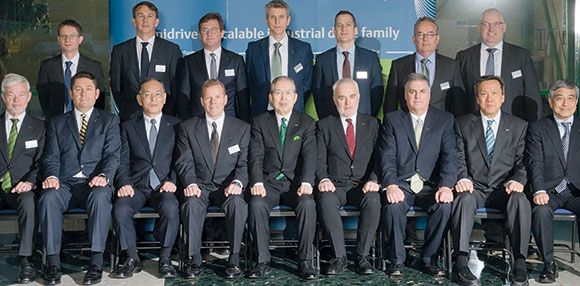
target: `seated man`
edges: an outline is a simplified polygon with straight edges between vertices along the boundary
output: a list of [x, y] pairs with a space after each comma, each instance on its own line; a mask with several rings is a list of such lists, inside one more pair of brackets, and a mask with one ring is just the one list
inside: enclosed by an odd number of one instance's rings
[[34, 281], [36, 276], [36, 271], [30, 258], [34, 249], [33, 238], [37, 230], [35, 208], [35, 195], [33, 191], [39, 186], [38, 169], [45, 139], [45, 122], [26, 113], [26, 109], [31, 98], [30, 85], [27, 79], [20, 75], [11, 73], [6, 75], [2, 82], [2, 98], [5, 108], [5, 113], [0, 116], [0, 132], [0, 136], [4, 136], [7, 140], [0, 139], [0, 174], [2, 190], [0, 194], [0, 209], [16, 209], [18, 213], [18, 232], [20, 241], [19, 252], [21, 259], [21, 268], [19, 278], [19, 283], [30, 283]]
[[102, 275], [102, 261], [111, 219], [113, 187], [110, 183], [119, 164], [121, 144], [119, 133], [119, 121], [117, 116], [94, 108], [95, 101], [100, 94], [94, 74], [80, 71], [71, 80], [71, 95], [74, 107], [72, 111], [53, 117], [48, 123], [46, 135], [46, 143], [41, 163], [44, 178], [38, 201], [38, 213], [46, 255], [44, 278], [47, 284], [59, 284], [61, 279], [60, 258], [63, 213], [72, 208], [82, 208], [88, 211], [88, 230], [92, 253], [88, 270], [82, 282], [86, 285], [100, 283]]
[[251, 184], [249, 203], [249, 230], [258, 251], [258, 264], [249, 274], [249, 278], [262, 278], [270, 272], [270, 261], [269, 242], [270, 238], [269, 223], [270, 212], [274, 206], [281, 204], [290, 206], [296, 211], [297, 233], [299, 243], [298, 252], [300, 275], [305, 279], [314, 279], [318, 276], [312, 264], [314, 247], [313, 243], [316, 230], [316, 208], [312, 193], [315, 176], [315, 168], [316, 148], [315, 121], [304, 113], [293, 109], [298, 96], [293, 80], [285, 75], [273, 79], [268, 100], [275, 109], [255, 117], [252, 124], [249, 163], [250, 180]]
[[411, 206], [419, 206], [429, 215], [421, 255], [422, 269], [425, 273], [436, 276], [442, 276], [446, 273], [437, 266], [438, 253], [451, 212], [451, 203], [453, 199], [452, 189], [457, 179], [457, 155], [455, 135], [453, 129], [454, 119], [452, 114], [429, 106], [430, 95], [429, 80], [424, 74], [410, 73], [405, 83], [405, 98], [409, 111], [398, 110], [387, 114], [380, 129], [379, 142], [380, 165], [382, 178], [381, 185], [385, 187], [385, 203], [382, 214], [382, 226], [388, 237], [386, 257], [391, 263], [387, 270], [388, 275], [402, 276], [406, 254], [404, 246], [406, 220], [406, 214]]
[[209, 79], [201, 87], [201, 103], [206, 113], [180, 123], [177, 132], [175, 172], [184, 187], [181, 209], [181, 216], [185, 229], [188, 248], [187, 253], [188, 258], [185, 262], [184, 277], [190, 279], [201, 277], [202, 270], [202, 257], [200, 253], [203, 228], [208, 206], [212, 205], [221, 207], [224, 212], [230, 247], [230, 254], [228, 264], [225, 273], [227, 278], [238, 278], [241, 274], [239, 256], [244, 229], [248, 214], [247, 205], [243, 196], [243, 188], [248, 184], [247, 160], [250, 136], [250, 125], [243, 121], [232, 116], [225, 114], [224, 109], [228, 100], [224, 85], [216, 79]]
[[579, 89], [577, 85], [566, 80], [558, 80], [549, 87], [548, 103], [554, 113], [530, 124], [528, 128], [525, 157], [531, 186], [530, 190], [533, 197], [532, 224], [534, 236], [544, 263], [544, 268], [539, 277], [539, 283], [550, 283], [555, 282], [558, 276], [557, 266], [553, 256], [554, 252], [553, 219], [554, 210], [561, 208], [567, 209], [580, 216], [580, 171], [580, 139], [577, 134], [580, 127], [580, 121], [575, 115], [578, 102]]
[[360, 96], [357, 82], [348, 78], [343, 78], [335, 83], [333, 87], [333, 97], [339, 116], [331, 115], [317, 122], [317, 145], [318, 155], [316, 177], [318, 184], [317, 202], [318, 212], [323, 226], [329, 235], [334, 251], [335, 257], [331, 260], [326, 273], [330, 275], [342, 273], [346, 268], [346, 254], [342, 221], [338, 211], [340, 207], [347, 204], [357, 206], [361, 212], [358, 226], [356, 268], [357, 272], [362, 275], [374, 273], [374, 268], [367, 258], [379, 223], [381, 206], [375, 160], [373, 156], [374, 148], [378, 133], [379, 121], [374, 117], [358, 112], [358, 107]]
[[531, 207], [523, 191], [526, 180], [526, 172], [523, 160], [527, 122], [500, 110], [505, 98], [503, 80], [498, 76], [488, 75], [479, 78], [475, 85], [477, 95], [476, 100], [481, 110], [458, 118], [455, 129], [457, 140], [459, 160], [459, 180], [455, 187], [456, 195], [453, 205], [450, 229], [453, 237], [454, 254], [456, 262], [450, 279], [461, 285], [481, 285], [468, 267], [469, 242], [477, 209], [484, 206], [491, 207], [500, 210], [506, 214], [508, 231], [511, 242], [511, 249], [515, 259], [513, 270], [513, 285], [528, 285], [528, 280], [525, 262], [529, 242], [531, 223]]
[[162, 83], [154, 78], [148, 78], [141, 83], [137, 101], [143, 110], [142, 115], [124, 122], [121, 127], [121, 162], [116, 174], [115, 185], [118, 188], [113, 210], [113, 226], [120, 239], [121, 250], [127, 255], [122, 264], [115, 269], [111, 276], [113, 278], [129, 278], [135, 273], [141, 271], [142, 267], [136, 248], [136, 234], [133, 216], [147, 203], [159, 213], [159, 219], [155, 226], [155, 236], [161, 243], [161, 247], [158, 266], [160, 278], [176, 277], [176, 271], [172, 265], [170, 256], [179, 228], [178, 200], [174, 194], [176, 190], [176, 176], [172, 168], [172, 157], [175, 139], [175, 126], [180, 120], [162, 113], [162, 109], [166, 100], [166, 94]]

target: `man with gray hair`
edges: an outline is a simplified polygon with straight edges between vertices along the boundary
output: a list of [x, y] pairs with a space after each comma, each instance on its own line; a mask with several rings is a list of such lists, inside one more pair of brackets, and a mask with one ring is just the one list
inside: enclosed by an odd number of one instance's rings
[[555, 282], [558, 275], [557, 266], [554, 260], [553, 214], [555, 209], [564, 208], [580, 216], [580, 175], [577, 171], [580, 167], [580, 139], [578, 132], [580, 128], [580, 121], [575, 115], [578, 103], [579, 90], [577, 85], [567, 80], [559, 80], [550, 85], [548, 102], [553, 114], [529, 124], [526, 145], [525, 158], [531, 185], [529, 189], [530, 194], [533, 198], [532, 225], [534, 236], [544, 263], [544, 268], [539, 277], [539, 283], [550, 283]]
[[0, 115], [0, 135], [5, 138], [0, 140], [0, 178], [2, 191], [0, 191], [0, 209], [16, 209], [18, 213], [18, 230], [20, 242], [21, 271], [19, 277], [19, 283], [32, 283], [36, 277], [36, 271], [30, 257], [33, 251], [33, 237], [37, 228], [34, 190], [40, 186], [38, 177], [39, 163], [43, 149], [45, 138], [45, 125], [43, 121], [26, 113], [27, 106], [31, 98], [30, 85], [27, 79], [18, 74], [10, 73], [5, 76], [1, 86], [2, 98], [5, 105], [5, 113]]

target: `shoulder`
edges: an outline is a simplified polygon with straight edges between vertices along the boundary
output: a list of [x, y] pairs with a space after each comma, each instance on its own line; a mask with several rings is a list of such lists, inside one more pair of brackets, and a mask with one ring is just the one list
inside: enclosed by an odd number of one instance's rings
[[250, 51], [254, 49], [257, 49], [259, 45], [263, 43], [268, 41], [268, 37], [267, 37], [254, 41], [252, 41], [248, 43], [248, 48], [247, 46], [248, 51]]
[[122, 50], [127, 48], [133, 44], [135, 44], [134, 43], [136, 39], [135, 37], [132, 38], [118, 44], [113, 47], [113, 51], [118, 50]]
[[30, 124], [31, 125], [37, 128], [44, 128], [46, 123], [45, 122], [45, 121], [34, 116], [30, 115], [27, 114], [25, 118], [25, 119], [29, 120]]
[[438, 53], [436, 53], [436, 60], [437, 64], [447, 64], [452, 65], [456, 63], [457, 62], [453, 59], [446, 56], [442, 55]]
[[161, 45], [159, 46], [163, 46], [167, 48], [178, 49], [179, 51], [179, 46], [176, 44], [172, 42], [156, 36], [155, 39], [154, 45], [159, 44]]
[[230, 123], [235, 129], [244, 129], [249, 127], [250, 125], [250, 124], [242, 120], [232, 116], [226, 115], [225, 118], [224, 124], [227, 124], [229, 127]]
[[378, 57], [377, 53], [368, 49], [358, 46], [356, 46], [356, 53], [360, 54], [359, 55], [359, 56], [368, 57]]
[[376, 117], [366, 114], [359, 113], [358, 117], [360, 118], [358, 119], [363, 121], [361, 122], [367, 122], [370, 126], [368, 127], [374, 128], [378, 128], [379, 123], [379, 119], [376, 118]]
[[61, 60], [62, 55], [59, 52], [59, 54], [53, 57], [46, 59], [41, 62], [41, 68], [45, 65], [53, 62], [57, 62]]

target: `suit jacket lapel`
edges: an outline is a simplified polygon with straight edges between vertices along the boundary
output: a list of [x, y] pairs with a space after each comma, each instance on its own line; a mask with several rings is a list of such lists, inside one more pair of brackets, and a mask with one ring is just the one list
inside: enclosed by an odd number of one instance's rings
[[138, 59], [136, 46], [137, 38], [135, 37], [130, 41], [128, 56], [129, 56], [128, 61], [129, 61], [128, 66], [133, 67], [135, 67], [133, 69], [134, 75], [136, 82], [140, 82], [140, 75]]
[[[147, 131], [145, 127], [144, 117], [142, 115], [134, 122], [134, 126], [135, 132], [139, 138], [145, 150], [146, 150], [149, 157], [152, 158], [151, 151], [149, 145], [149, 143], [147, 137]], [[160, 137], [159, 135], [158, 138]]]
[[[22, 148], [25, 147], [25, 144], [21, 142], [23, 141], [25, 137], [23, 134], [27, 134], [25, 133], [31, 128], [30, 123], [29, 115], [26, 115], [24, 118], [19, 130], [18, 129], [18, 134], [15, 143], [13, 151], [12, 158], [18, 158], [18, 153], [22, 152]], [[4, 133], [0, 133], [0, 137], [2, 134], [6, 134]], [[0, 124], [3, 125], [5, 124]]]
[[196, 139], [201, 149], [202, 153], [208, 167], [208, 169], [213, 171], [214, 165], [213, 159], [211, 153], [211, 148], [205, 115], [202, 115], [202, 120], [199, 120], [197, 126], [195, 127], [196, 133]]
[[[269, 131], [271, 140], [273, 140], [276, 146], [276, 148], [280, 161], [282, 158], [282, 146], [280, 140], [280, 131], [278, 126], [277, 121], [276, 115], [274, 111], [270, 111], [270, 118], [268, 118], [266, 124]], [[287, 135], [289, 134], [287, 128]]]
[[487, 146], [485, 140], [485, 135], [481, 119], [481, 113], [480, 115], [478, 111], [478, 114], [472, 117], [471, 128], [472, 133], [478, 144], [481, 153], [487, 167], [489, 168], [489, 160], [487, 152]]
[[148, 77], [152, 76], [154, 74], [156, 65], [158, 61], [162, 60], [163, 57], [165, 52], [163, 49], [163, 43], [159, 40], [161, 39], [156, 37], [152, 52], [149, 68], [148, 73]]
[[227, 67], [230, 61], [230, 57], [224, 52], [224, 48], [222, 47], [221, 51], [219, 67], [218, 68], [218, 80], [219, 78], [221, 82], [224, 82], [225, 78], [225, 67]]
[[268, 37], [265, 37], [260, 43], [261, 54], [265, 71], [265, 73], [269, 82], [271, 81], [270, 67], [269, 50], [269, 41]]
[[[87, 128], [84, 140], [85, 142], [89, 142], [91, 137], [92, 137], [97, 124], [100, 119], [100, 114], [98, 110], [99, 109], [94, 108], [88, 122]], [[79, 139], [80, 141], [80, 136]]]
[[76, 145], [79, 150], [81, 149], [80, 139], [80, 135], [78, 127], [75, 116], [75, 114], [74, 110], [68, 112], [67, 124], [71, 133], [72, 137], [75, 142]]
[[[361, 114], [357, 114], [356, 128], [355, 135], [355, 146], [361, 146], [360, 148], [364, 148], [362, 146], [365, 146], [365, 142], [362, 141], [366, 138], [366, 134], [371, 130], [368, 129], [368, 125], [367, 121], [363, 119], [360, 115]], [[360, 149], [355, 147], [355, 157], [356, 155], [356, 149]]]
[[570, 130], [569, 152], [568, 153], [568, 162], [569, 162], [574, 159], [577, 154], [574, 150], [580, 150], [580, 141], [579, 143], [580, 137], [580, 119], [578, 119], [578, 116], [574, 116], [574, 120]]
[[283, 150], [283, 157], [285, 157], [287, 153], [286, 150], [290, 147], [290, 143], [294, 140], [295, 135], [300, 127], [299, 120], [299, 116], [297, 112], [293, 112], [288, 122], [288, 123], [285, 140], [285, 146]]
[[471, 55], [474, 75], [475, 75], [477, 79], [480, 75], [480, 68], [481, 48], [481, 44], [482, 43], [478, 44], [476, 49], [475, 50]]
[[292, 76], [291, 75], [296, 73], [294, 69], [295, 66], [299, 63], [294, 55], [295, 55], [294, 45], [294, 41], [292, 38], [288, 37], [288, 70], [287, 72], [288, 76]]
[[[497, 159], [497, 156], [501, 156], [501, 153], [509, 146], [506, 146], [508, 140], [507, 139], [510, 135], [510, 129], [511, 125], [507, 118], [503, 116], [502, 117], [504, 118], [500, 118], [500, 121], [498, 127], [497, 134], [495, 138], [494, 152], [493, 157]], [[497, 160], [493, 160], [491, 165], [490, 168], [492, 167]]]
[[337, 52], [336, 48], [333, 48], [330, 53], [330, 63], [331, 67], [332, 81], [333, 83], [337, 81], [339, 78], [338, 74], [337, 61]]
[[231, 144], [232, 138], [231, 133], [230, 120], [227, 115], [225, 117], [219, 142], [217, 161], [215, 165], [214, 172], [215, 175], [215, 170], [219, 170], [224, 161], [225, 157], [229, 153], [227, 149]]
[[[196, 53], [194, 57], [195, 57], [195, 61], [194, 62], [198, 65], [192, 68], [197, 69], [198, 69], [202, 72], [196, 73], [202, 78], [202, 82], [204, 82], [209, 79], [209, 77], [207, 71], [207, 66], [205, 60], [205, 53], [203, 49], [199, 51], [201, 52]], [[221, 65], [221, 60], [220, 62], [220, 67]], [[219, 77], [219, 73], [218, 73], [218, 79]], [[223, 56], [223, 51], [222, 54]], [[223, 57], [222, 60], [223, 62]]]
[[[334, 124], [334, 130], [336, 134], [337, 137], [343, 146], [346, 153], [350, 158], [350, 153], [346, 139], [346, 135], [342, 124], [342, 120], [339, 115], [338, 117], [335, 117]], [[357, 126], [359, 123], [359, 121], [357, 117]], [[361, 130], [359, 129], [357, 128], [357, 130]]]
[[79, 71], [86, 71], [86, 60], [83, 55], [79, 54], [79, 60], [77, 69], [77, 73]]
[[[62, 54], [58, 54], [60, 55], [52, 62], [53, 66], [53, 71], [57, 72], [56, 73], [57, 80], [62, 83], [64, 83], [64, 71], [63, 67]], [[77, 68], [77, 71], [81, 71], [81, 70]], [[79, 66], [80, 64], [80, 58], [79, 60]]]
[[416, 153], [417, 153], [417, 149], [414, 131], [412, 120], [411, 116], [409, 112], [405, 112], [401, 114], [401, 118], [400, 118], [403, 128], [407, 134], [412, 150]]
[[[422, 129], [420, 142], [428, 142], [430, 137], [432, 128], [435, 123], [435, 119], [433, 117], [433, 111], [427, 111], [427, 112], [423, 125], [423, 129]], [[417, 151], [421, 152], [421, 148], [419, 145], [419, 150]], [[414, 134], [414, 129], [413, 132]]]
[[440, 62], [440, 56], [437, 52], [435, 58], [435, 73], [434, 77], [433, 84], [431, 87], [431, 89], [432, 91], [434, 86], [437, 88], [436, 84], [439, 83], [440, 79], [440, 77], [444, 75], [447, 71], [442, 68], [444, 68], [441, 64], [437, 64], [437, 62]]
[[[554, 148], [558, 154], [558, 156], [562, 165], [562, 166], [566, 167], [566, 164], [564, 159], [563, 148], [560, 135], [559, 128], [557, 125], [557, 123], [553, 117], [554, 116], [550, 116], [550, 120], [546, 121], [546, 130], [554, 147]], [[568, 148], [570, 149], [568, 150], [574, 150], [572, 149]]]
[[9, 163], [9, 159], [7, 147], [7, 141], [5, 123], [5, 119], [6, 113], [5, 113], [0, 116], [0, 137], [1, 135], [0, 139], [0, 153], [6, 163]]
[[164, 144], [163, 140], [166, 138], [169, 138], [174, 135], [171, 134], [171, 129], [174, 127], [172, 127], [170, 122], [168, 122], [166, 115], [162, 115], [161, 120], [159, 127], [157, 141], [156, 140], [154, 155], [157, 154], [157, 149], [158, 144]]

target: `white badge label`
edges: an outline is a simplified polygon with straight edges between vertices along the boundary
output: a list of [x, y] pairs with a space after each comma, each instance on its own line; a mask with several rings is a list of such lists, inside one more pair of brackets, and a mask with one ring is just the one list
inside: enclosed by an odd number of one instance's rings
[[368, 74], [367, 71], [357, 71], [356, 74], [356, 78], [359, 79], [366, 79], [368, 78]]
[[300, 63], [299, 63], [293, 68], [296, 73], [299, 73], [303, 68], [302, 64]]
[[236, 153], [240, 151], [239, 145], [235, 144], [237, 145], [234, 145], [228, 148], [229, 153], [232, 154]]
[[521, 70], [518, 70], [514, 71], [510, 74], [512, 74], [512, 78], [514, 79], [518, 78], [522, 76], [522, 74]]
[[228, 77], [235, 76], [235, 72], [234, 69], [226, 69], [225, 72], [225, 76]]
[[442, 91], [445, 90], [449, 89], [450, 87], [450, 86], [449, 82], [445, 82], [443, 83], [442, 84], [441, 82], [440, 87]]
[[31, 140], [29, 141], [25, 141], [25, 145], [26, 149], [35, 148], [39, 147], [38, 146], [38, 144], [37, 140]]
[[156, 65], [155, 68], [155, 72], [165, 72], [166, 70], [166, 66], [164, 65]]

